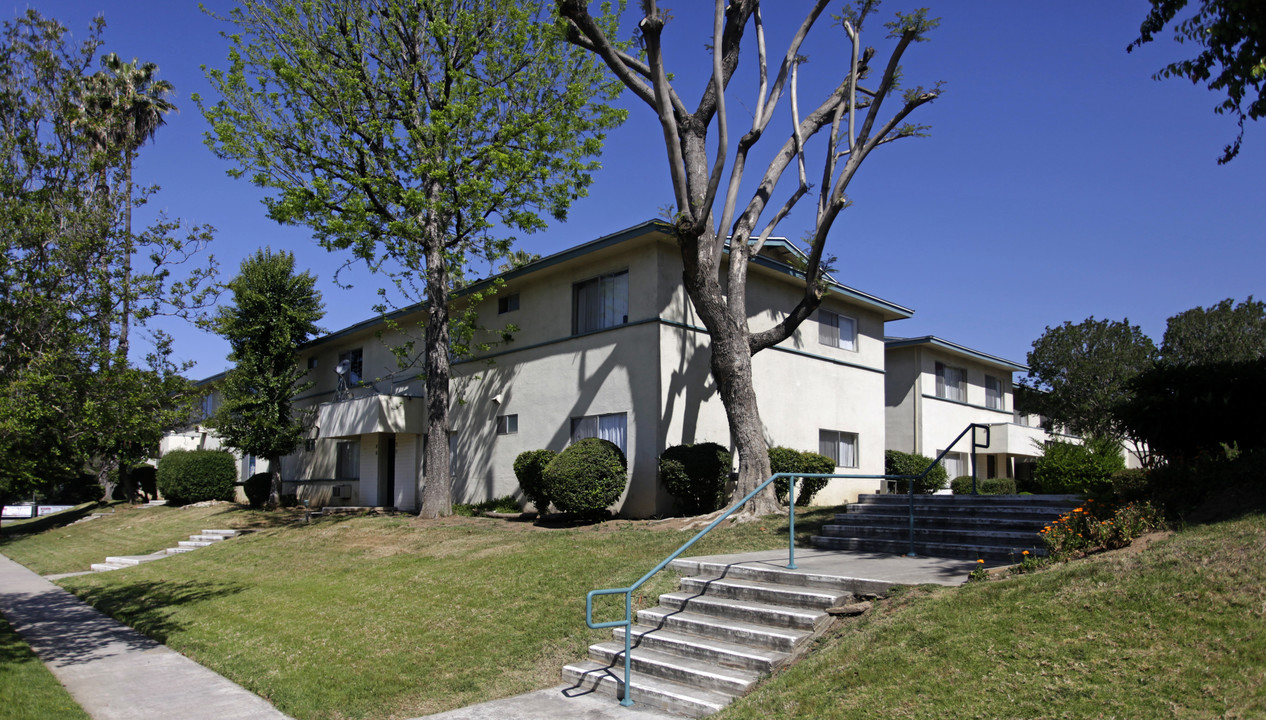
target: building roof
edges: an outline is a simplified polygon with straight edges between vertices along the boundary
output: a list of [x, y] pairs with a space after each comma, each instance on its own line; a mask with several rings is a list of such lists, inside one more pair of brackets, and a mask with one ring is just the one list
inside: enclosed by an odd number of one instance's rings
[[932, 335], [910, 338], [889, 336], [885, 336], [885, 349], [895, 349], [925, 345], [935, 347], [951, 354], [992, 365], [1016, 372], [1028, 372], [1028, 366], [955, 343]]

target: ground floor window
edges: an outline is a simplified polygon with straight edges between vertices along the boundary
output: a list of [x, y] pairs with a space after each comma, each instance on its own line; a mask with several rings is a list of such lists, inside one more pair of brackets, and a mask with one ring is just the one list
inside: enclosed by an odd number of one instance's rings
[[336, 480], [359, 480], [360, 446], [360, 441], [339, 441], [336, 446]]
[[[967, 475], [967, 464], [962, 453], [951, 452], [945, 455], [941, 462], [947, 473], [948, 478], [951, 480], [957, 477]], [[937, 451], [939, 456], [941, 451]]]
[[847, 468], [858, 468], [858, 437], [856, 433], [852, 433], [832, 430], [819, 430], [819, 453], [833, 460], [836, 467]]
[[595, 437], [607, 440], [619, 446], [621, 451], [627, 453], [627, 413], [615, 413], [611, 414], [594, 415], [571, 418], [571, 443], [585, 438]]

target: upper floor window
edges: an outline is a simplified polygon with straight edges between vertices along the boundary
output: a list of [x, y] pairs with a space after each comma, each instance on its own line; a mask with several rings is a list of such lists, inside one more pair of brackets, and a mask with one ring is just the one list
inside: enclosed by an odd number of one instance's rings
[[855, 351], [856, 347], [856, 321], [852, 318], [824, 310], [818, 311], [819, 338], [820, 344]]
[[578, 334], [621, 325], [628, 322], [628, 270], [605, 275], [575, 284], [573, 288], [573, 333]]
[[827, 430], [819, 430], [819, 453], [834, 460], [836, 467], [851, 468], [858, 468], [858, 437], [856, 433]]
[[936, 379], [936, 397], [962, 402], [966, 402], [966, 369], [949, 366], [937, 361], [935, 365]]
[[627, 452], [626, 442], [627, 438], [627, 413], [614, 413], [612, 414], [594, 415], [571, 418], [571, 442], [590, 437], [596, 437], [610, 441], [619, 447], [622, 452]]
[[498, 314], [503, 314], [519, 310], [520, 304], [520, 297], [518, 293], [509, 295], [498, 298]]
[[1003, 410], [1002, 395], [1002, 385], [1000, 379], [993, 376], [985, 375], [986, 402], [986, 407], [992, 409]]
[[204, 420], [211, 417], [214, 413], [218, 406], [218, 398], [214, 391], [202, 396], [201, 403], [201, 416]]
[[347, 362], [347, 371], [344, 376], [349, 387], [357, 385], [360, 383], [363, 377], [363, 350], [360, 348], [348, 351], [339, 354], [339, 366], [342, 366], [345, 361]]

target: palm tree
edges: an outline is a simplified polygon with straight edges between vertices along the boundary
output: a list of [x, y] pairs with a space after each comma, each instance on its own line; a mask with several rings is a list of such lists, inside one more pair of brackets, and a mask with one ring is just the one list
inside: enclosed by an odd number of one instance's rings
[[122, 61], [116, 53], [109, 53], [101, 58], [102, 70], [86, 79], [77, 123], [85, 134], [99, 172], [96, 193], [107, 194], [106, 170], [121, 155], [125, 184], [125, 215], [122, 289], [122, 316], [120, 325], [118, 350], [121, 357], [126, 358], [128, 350], [128, 332], [131, 319], [131, 256], [133, 251], [132, 218], [133, 183], [132, 166], [138, 149], [155, 136], [158, 128], [165, 124], [165, 115], [176, 108], [168, 99], [175, 90], [169, 82], [154, 78], [159, 66], [153, 63], [140, 63], [135, 57], [130, 63]]

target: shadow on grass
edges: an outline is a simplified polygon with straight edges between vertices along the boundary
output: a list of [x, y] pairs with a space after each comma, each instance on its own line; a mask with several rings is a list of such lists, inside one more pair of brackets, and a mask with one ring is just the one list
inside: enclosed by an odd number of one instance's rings
[[168, 610], [172, 608], [236, 594], [246, 589], [242, 584], [199, 581], [173, 582], [169, 581], [157, 582], [148, 581], [79, 589], [79, 598], [100, 612], [127, 624], [144, 635], [160, 643], [165, 643], [172, 634], [185, 629], [185, 625], [171, 618]]
[[95, 512], [100, 512], [118, 503], [109, 503], [89, 502], [64, 511], [42, 516], [28, 520], [6, 520], [0, 527], [0, 546], [22, 536], [41, 532], [73, 523]]

